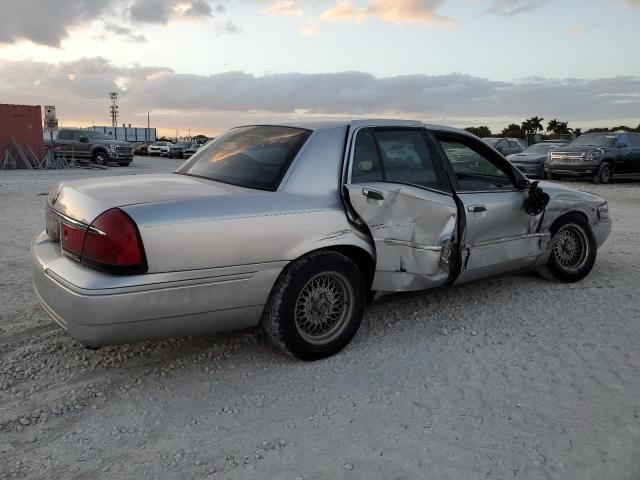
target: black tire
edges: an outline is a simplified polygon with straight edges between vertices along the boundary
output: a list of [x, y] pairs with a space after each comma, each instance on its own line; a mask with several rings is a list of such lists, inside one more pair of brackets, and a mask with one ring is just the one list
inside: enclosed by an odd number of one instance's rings
[[[597, 243], [588, 222], [580, 214], [567, 214], [554, 223], [551, 228], [551, 238], [554, 246], [547, 264], [539, 270], [543, 277], [563, 282], [570, 283], [580, 281], [590, 273], [595, 263], [597, 252]], [[567, 254], [567, 252], [573, 252], [573, 245], [580, 251], [572, 260], [573, 253]], [[563, 232], [567, 232], [568, 240], [557, 237]]]
[[600, 166], [597, 173], [594, 175], [593, 179], [594, 183], [599, 184], [608, 184], [611, 180], [612, 173], [611, 166], [610, 162], [603, 162]]
[[[349, 343], [359, 328], [364, 313], [366, 302], [366, 288], [362, 273], [354, 262], [345, 255], [331, 251], [318, 251], [305, 256], [287, 266], [280, 276], [271, 293], [263, 314], [261, 325], [267, 336], [277, 348], [300, 359], [309, 361], [321, 359], [337, 353]], [[328, 326], [317, 323], [333, 319], [326, 314], [328, 309], [333, 308], [335, 317], [339, 295], [333, 295], [337, 292], [342, 292], [344, 299], [338, 320], [324, 332], [308, 332], [313, 329], [326, 329]], [[326, 291], [332, 288], [332, 282], [336, 283], [337, 289]], [[328, 286], [322, 286], [323, 281], [328, 282]], [[314, 286], [318, 283], [322, 284], [314, 290]]]
[[554, 180], [558, 180], [559, 178], [558, 176], [550, 172], [544, 172], [544, 177], [545, 179]]
[[100, 166], [108, 166], [109, 161], [108, 156], [105, 151], [99, 150], [93, 154], [92, 160], [93, 158], [93, 163]]

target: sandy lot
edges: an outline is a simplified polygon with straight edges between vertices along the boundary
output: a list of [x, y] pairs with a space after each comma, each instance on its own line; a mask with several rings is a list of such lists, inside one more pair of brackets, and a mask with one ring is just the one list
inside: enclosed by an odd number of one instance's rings
[[[139, 478], [320, 479], [324, 478], [445, 479], [511, 478], [521, 479], [639, 479], [640, 470], [640, 183], [627, 182], [604, 186], [573, 182], [576, 187], [600, 194], [608, 200], [615, 227], [590, 276], [580, 284], [566, 285], [545, 281], [532, 274], [507, 276], [445, 290], [381, 298], [369, 311], [353, 343], [339, 355], [317, 363], [302, 363], [279, 354], [252, 332], [154, 342], [88, 351], [71, 339], [45, 315], [34, 297], [30, 278], [29, 241], [43, 226], [45, 195], [57, 180], [106, 175], [103, 171], [77, 170], [60, 172], [0, 172], [0, 478]], [[137, 159], [131, 168], [111, 168], [107, 174], [138, 174], [175, 169], [178, 160]]]

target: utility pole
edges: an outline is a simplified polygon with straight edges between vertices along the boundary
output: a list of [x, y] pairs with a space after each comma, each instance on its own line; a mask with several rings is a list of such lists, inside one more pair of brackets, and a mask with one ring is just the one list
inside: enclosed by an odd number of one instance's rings
[[118, 93], [116, 92], [110, 92], [109, 94], [111, 101], [110, 112], [112, 124], [112, 127], [117, 127], [118, 118], [119, 112], [119, 108], [117, 102], [118, 97]]

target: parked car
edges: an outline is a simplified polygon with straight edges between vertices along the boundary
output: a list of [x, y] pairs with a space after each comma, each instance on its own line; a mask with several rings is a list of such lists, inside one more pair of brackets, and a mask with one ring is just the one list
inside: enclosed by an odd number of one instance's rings
[[640, 133], [618, 131], [611, 133], [592, 133], [579, 136], [567, 147], [550, 151], [545, 164], [545, 172], [548, 178], [552, 179], [567, 176], [591, 177], [595, 183], [609, 183], [611, 179], [617, 176], [640, 175]]
[[134, 155], [136, 155], [143, 156], [148, 154], [148, 149], [149, 143], [140, 142], [135, 144], [134, 145]]
[[512, 154], [520, 153], [527, 148], [527, 144], [523, 140], [516, 138], [498, 138], [486, 137], [481, 140], [489, 145], [505, 156]]
[[153, 143], [149, 145], [147, 151], [148, 155], [159, 156], [168, 156], [169, 150], [173, 143], [169, 142], [162, 141], [158, 141]]
[[[370, 292], [413, 291], [458, 284], [513, 270], [537, 270], [547, 277], [564, 282], [576, 282], [592, 271], [597, 251], [611, 231], [607, 204], [601, 197], [552, 183], [532, 184], [500, 154], [466, 131], [409, 121], [359, 120], [300, 124], [243, 126], [233, 129], [206, 146], [173, 173], [62, 182], [51, 191], [46, 206], [46, 229], [32, 241], [33, 279], [37, 295], [48, 314], [80, 342], [92, 346], [130, 342], [159, 337], [191, 335], [261, 326], [277, 347], [308, 361], [333, 354], [346, 346], [359, 328]], [[401, 144], [408, 158], [389, 158], [385, 145]], [[468, 163], [450, 163], [449, 153], [467, 150]]]
[[177, 142], [177, 143], [169, 147], [168, 156], [170, 158], [184, 158], [184, 152], [191, 146], [191, 142]]
[[183, 152], [183, 158], [189, 158], [197, 152], [201, 146], [194, 142], [189, 145]]
[[67, 128], [63, 128], [59, 130], [57, 138], [53, 144], [57, 154], [61, 154], [67, 157], [71, 157], [81, 162], [92, 162], [98, 165], [104, 166], [108, 166], [109, 162], [114, 162], [121, 166], [129, 166], [133, 159], [133, 151], [131, 145], [126, 142], [114, 140], [107, 135], [99, 131]]
[[508, 155], [507, 159], [523, 173], [530, 177], [543, 178], [544, 174], [544, 164], [548, 153], [552, 150], [569, 144], [569, 141], [545, 141], [532, 145], [520, 153]]

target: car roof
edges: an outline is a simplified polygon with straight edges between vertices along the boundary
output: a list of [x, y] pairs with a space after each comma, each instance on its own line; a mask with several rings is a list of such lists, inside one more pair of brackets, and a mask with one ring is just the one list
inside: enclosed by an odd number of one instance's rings
[[309, 130], [316, 131], [331, 129], [351, 127], [353, 128], [372, 127], [424, 127], [433, 130], [454, 132], [474, 136], [462, 129], [441, 125], [424, 123], [418, 120], [402, 119], [347, 119], [345, 120], [324, 120], [320, 121], [298, 120], [259, 124], [249, 124], [241, 126], [279, 126], [305, 129]]

